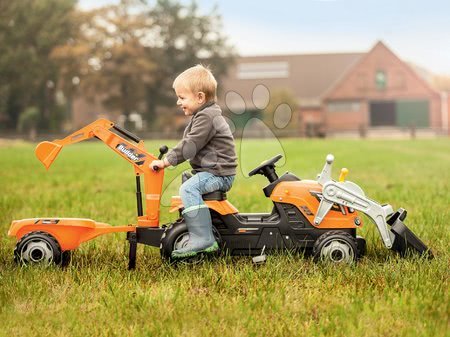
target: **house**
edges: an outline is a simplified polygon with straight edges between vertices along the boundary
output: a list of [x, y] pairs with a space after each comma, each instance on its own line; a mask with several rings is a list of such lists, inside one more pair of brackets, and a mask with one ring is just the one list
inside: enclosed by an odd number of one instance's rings
[[244, 102], [248, 115], [255, 114], [259, 105], [255, 100], [253, 89], [261, 85], [266, 87], [270, 93], [280, 90], [289, 90], [298, 103], [298, 109], [295, 113], [301, 133], [308, 135], [333, 134], [347, 132], [359, 134], [372, 130], [380, 130], [424, 129], [447, 134], [449, 129], [449, 110], [448, 95], [441, 93], [431, 86], [429, 82], [414, 69], [394, 54], [381, 40], [367, 53], [341, 53], [239, 57], [223, 81], [219, 100], [222, 106], [227, 108], [230, 117], [239, 120], [240, 116], [233, 116], [233, 102], [228, 98], [234, 95]]

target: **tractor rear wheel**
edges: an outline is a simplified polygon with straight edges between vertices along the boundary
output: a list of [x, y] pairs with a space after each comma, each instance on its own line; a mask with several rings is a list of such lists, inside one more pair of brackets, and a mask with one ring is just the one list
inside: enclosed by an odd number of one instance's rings
[[351, 264], [357, 261], [359, 255], [357, 242], [355, 238], [348, 233], [341, 231], [330, 231], [321, 235], [314, 244], [313, 250], [313, 254], [316, 261], [321, 261], [342, 264]]
[[[171, 263], [177, 263], [193, 265], [199, 263], [204, 260], [205, 254], [200, 254], [190, 258], [180, 259], [172, 259], [171, 255], [173, 250], [179, 249], [185, 247], [189, 240], [189, 234], [187, 226], [183, 219], [181, 219], [166, 228], [161, 238], [160, 250], [161, 258]], [[222, 247], [222, 243], [220, 235], [213, 225], [213, 232], [214, 236], [220, 247]], [[220, 249], [219, 252], [214, 254], [216, 255], [220, 254]]]
[[26, 265], [29, 264], [42, 264], [49, 265], [53, 263], [57, 265], [67, 265], [70, 260], [70, 252], [62, 252], [58, 242], [53, 236], [48, 233], [41, 231], [33, 231], [25, 235], [18, 241], [14, 250], [14, 258], [17, 263]]

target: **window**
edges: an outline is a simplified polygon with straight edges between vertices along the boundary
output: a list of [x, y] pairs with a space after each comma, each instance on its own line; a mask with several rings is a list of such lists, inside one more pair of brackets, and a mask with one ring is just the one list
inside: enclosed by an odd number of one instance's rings
[[382, 70], [378, 70], [375, 75], [375, 80], [376, 88], [379, 90], [383, 90], [386, 88], [387, 84], [387, 78], [386, 73]]
[[274, 78], [285, 78], [289, 77], [289, 66], [288, 62], [260, 62], [258, 63], [242, 63], [238, 65], [237, 77], [240, 79], [251, 79]]
[[328, 105], [327, 110], [330, 112], [355, 112], [360, 110], [360, 102], [356, 101], [336, 101], [334, 102], [330, 102]]

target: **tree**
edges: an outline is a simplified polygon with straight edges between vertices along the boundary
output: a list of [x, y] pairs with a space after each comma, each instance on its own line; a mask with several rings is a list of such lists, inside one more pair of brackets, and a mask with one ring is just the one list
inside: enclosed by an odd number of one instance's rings
[[[226, 39], [220, 31], [220, 18], [215, 9], [209, 15], [199, 15], [195, 2], [188, 6], [182, 5], [172, 0], [160, 0], [152, 7], [139, 0], [123, 0], [117, 5], [113, 5], [87, 12], [77, 12], [76, 19], [78, 29], [77, 34], [63, 46], [56, 48], [52, 55], [61, 67], [61, 86], [69, 99], [78, 88], [84, 97], [102, 95], [106, 97], [103, 103], [111, 109], [119, 111], [127, 117], [133, 110], [144, 114], [153, 127], [156, 108], [160, 106], [173, 106], [174, 100], [172, 82], [176, 75], [187, 68], [201, 62], [214, 65], [212, 70], [218, 79], [224, 74], [232, 58], [232, 49], [228, 46]], [[79, 85], [73, 86], [74, 78]]]
[[75, 0], [22, 0], [20, 1], [1, 1], [0, 6], [0, 44], [2, 48], [0, 55], [0, 116], [2, 116], [2, 124], [7, 127], [16, 128], [20, 113], [29, 107], [36, 106], [39, 112], [39, 119], [41, 127], [47, 125], [52, 118], [55, 110], [55, 92], [58, 75], [58, 70], [55, 64], [49, 56], [54, 48], [69, 39], [73, 28], [70, 14], [74, 11]]
[[270, 93], [270, 102], [264, 110], [262, 115], [265, 123], [273, 130], [290, 130], [288, 131], [298, 130], [299, 126], [299, 119], [298, 112], [299, 104], [294, 94], [288, 89], [278, 89]]
[[158, 67], [153, 71], [154, 81], [146, 85], [147, 111], [146, 118], [150, 121], [154, 119], [157, 107], [164, 106], [172, 106], [174, 102], [172, 83], [175, 77], [187, 68], [199, 63], [210, 65], [215, 76], [219, 80], [224, 75], [234, 56], [233, 48], [228, 44], [227, 39], [222, 32], [221, 19], [215, 7], [212, 12], [205, 15], [198, 14], [198, 7], [195, 1], [188, 5], [183, 5], [176, 1], [170, 0], [158, 0], [155, 5], [148, 13], [148, 27], [150, 34], [146, 40], [146, 44], [151, 48], [147, 49], [151, 58], [157, 60]]
[[432, 78], [432, 83], [435, 88], [439, 90], [444, 91], [450, 92], [450, 76], [441, 75], [437, 75]]
[[152, 80], [152, 71], [156, 65], [148, 56], [147, 47], [141, 42], [145, 33], [145, 19], [143, 15], [133, 11], [136, 1], [122, 1], [120, 4], [101, 8], [88, 12], [79, 12], [77, 21], [79, 29], [74, 39], [65, 45], [56, 49], [52, 55], [54, 59], [58, 60], [61, 67], [62, 86], [67, 96], [72, 98], [75, 88], [73, 84], [74, 79], [85, 97], [93, 96], [103, 93], [106, 97], [103, 102], [106, 106], [112, 109], [119, 109], [121, 113], [127, 116], [133, 111], [142, 110], [145, 84]]

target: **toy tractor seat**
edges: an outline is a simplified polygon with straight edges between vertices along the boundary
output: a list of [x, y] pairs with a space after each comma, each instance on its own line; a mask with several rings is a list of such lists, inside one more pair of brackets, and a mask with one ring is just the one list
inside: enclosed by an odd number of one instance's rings
[[[202, 199], [205, 201], [218, 201], [227, 200], [227, 196], [225, 192], [218, 190], [208, 193], [202, 195]], [[193, 176], [193, 174], [187, 171], [186, 171], [182, 173], [182, 184]]]
[[203, 200], [206, 201], [214, 201], [214, 200], [218, 201], [227, 200], [227, 196], [226, 193], [219, 190], [209, 193], [205, 194], [202, 195]]

